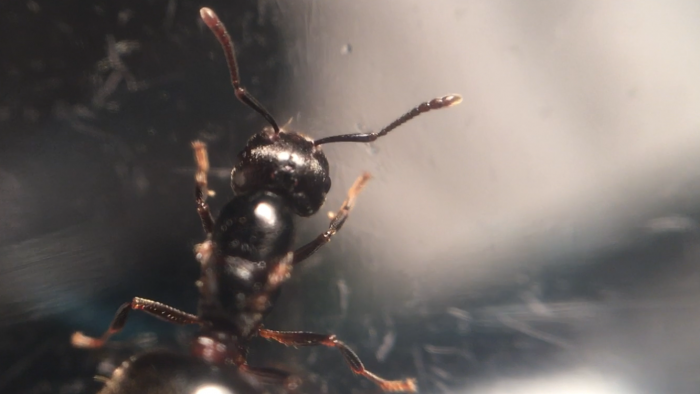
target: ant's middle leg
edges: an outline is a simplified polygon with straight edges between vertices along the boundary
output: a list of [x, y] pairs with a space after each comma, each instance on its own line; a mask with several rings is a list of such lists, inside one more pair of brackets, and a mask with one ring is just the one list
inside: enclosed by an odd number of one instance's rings
[[357, 197], [365, 185], [372, 176], [366, 171], [358, 178], [348, 192], [347, 198], [337, 213], [332, 217], [328, 230], [318, 236], [317, 238], [294, 251], [293, 265], [297, 264], [311, 256], [319, 249], [330, 241], [333, 236], [340, 230], [347, 219], [351, 210], [356, 202]]
[[158, 302], [136, 297], [129, 303], [123, 304], [118, 310], [114, 318], [107, 331], [99, 338], [89, 337], [80, 332], [75, 332], [71, 338], [71, 342], [74, 347], [83, 348], [99, 348], [113, 335], [121, 331], [125, 324], [130, 310], [141, 310], [151, 315], [171, 323], [178, 324], [196, 324], [200, 323], [199, 317], [195, 316]]
[[206, 202], [207, 197], [214, 194], [208, 189], [207, 176], [209, 169], [209, 163], [206, 144], [201, 141], [192, 141], [192, 147], [195, 153], [195, 157], [197, 165], [197, 171], [195, 177], [196, 184], [195, 187], [195, 199], [197, 206], [197, 211], [200, 217], [202, 224], [207, 235], [212, 234], [214, 223], [208, 204]]
[[359, 357], [346, 345], [341, 341], [337, 339], [335, 335], [329, 335], [306, 332], [296, 332], [276, 331], [260, 328], [257, 333], [264, 338], [274, 340], [288, 346], [321, 346], [334, 347], [339, 350], [354, 373], [365, 377], [381, 387], [384, 391], [391, 392], [417, 392], [417, 386], [414, 379], [397, 380], [393, 381], [384, 379], [367, 370], [364, 366]]

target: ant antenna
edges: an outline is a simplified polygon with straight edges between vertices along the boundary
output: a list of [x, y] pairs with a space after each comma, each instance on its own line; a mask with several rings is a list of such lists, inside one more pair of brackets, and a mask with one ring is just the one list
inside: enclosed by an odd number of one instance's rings
[[317, 146], [323, 144], [338, 142], [371, 142], [387, 134], [399, 126], [423, 113], [438, 109], [450, 107], [458, 104], [462, 102], [462, 96], [455, 94], [435, 99], [422, 103], [400, 117], [377, 133], [360, 133], [332, 136], [319, 139], [313, 143]]
[[200, 15], [203, 21], [209, 28], [219, 41], [224, 51], [230, 72], [231, 82], [234, 88], [236, 97], [241, 101], [262, 115], [273, 128], [275, 133], [279, 133], [280, 129], [271, 114], [251, 95], [240, 85], [240, 81], [233, 43], [225, 27], [214, 11], [205, 7], [200, 10]]

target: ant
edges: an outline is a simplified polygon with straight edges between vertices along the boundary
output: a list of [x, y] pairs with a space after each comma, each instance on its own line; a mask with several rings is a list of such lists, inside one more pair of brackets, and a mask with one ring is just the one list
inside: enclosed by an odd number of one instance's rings
[[386, 392], [417, 392], [415, 379], [386, 380], [367, 370], [357, 355], [335, 336], [308, 332], [275, 331], [263, 327], [262, 322], [273, 306], [282, 285], [290, 276], [292, 269], [328, 243], [344, 224], [360, 192], [370, 178], [368, 173], [361, 175], [348, 192], [345, 202], [333, 217], [327, 230], [308, 243], [293, 250], [294, 216], [308, 217], [316, 213], [323, 205], [331, 184], [328, 162], [321, 148], [324, 144], [342, 142], [372, 142], [422, 113], [455, 105], [462, 101], [460, 95], [450, 95], [424, 102], [403, 115], [377, 133], [361, 133], [331, 136], [315, 140], [300, 133], [279, 127], [272, 116], [240, 83], [233, 43], [224, 25], [210, 8], [201, 8], [200, 13], [202, 20], [218, 39], [225, 53], [236, 97], [261, 115], [270, 125], [249, 139], [231, 173], [231, 185], [235, 196], [224, 207], [215, 221], [206, 200], [212, 193], [207, 186], [209, 164], [206, 145], [198, 140], [192, 143], [196, 159], [195, 192], [196, 208], [206, 234], [206, 240], [195, 247], [196, 259], [201, 265], [201, 277], [196, 283], [200, 293], [198, 313], [194, 315], [158, 302], [136, 297], [120, 307], [107, 331], [97, 339], [77, 332], [72, 335], [72, 345], [83, 348], [99, 348], [114, 334], [123, 329], [130, 311], [139, 310], [174, 324], [198, 324], [201, 328], [191, 347], [192, 355], [210, 365], [234, 364], [242, 372], [258, 381], [283, 383], [289, 390], [298, 387], [298, 379], [283, 371], [249, 366], [246, 360], [251, 339], [258, 336], [290, 346], [324, 346], [338, 348], [354, 373], [369, 379]]

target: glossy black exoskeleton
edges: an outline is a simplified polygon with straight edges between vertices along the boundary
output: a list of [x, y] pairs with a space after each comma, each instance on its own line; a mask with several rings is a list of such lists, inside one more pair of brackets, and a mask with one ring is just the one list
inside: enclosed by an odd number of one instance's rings
[[260, 394], [260, 392], [239, 374], [228, 370], [214, 367], [203, 359], [167, 351], [150, 351], [134, 357], [126, 361], [118, 368], [114, 372], [111, 378], [107, 380], [100, 394], [124, 394], [128, 393], [139, 394]]
[[[205, 144], [198, 141], [193, 143], [198, 170], [196, 174], [195, 199], [207, 239], [195, 248], [196, 257], [201, 265], [201, 278], [196, 282], [201, 294], [197, 316], [151, 300], [136, 298], [120, 307], [108, 330], [99, 338], [92, 338], [79, 333], [73, 334], [72, 343], [77, 347], [94, 348], [102, 346], [109, 337], [123, 328], [130, 310], [141, 310], [175, 324], [198, 324], [201, 328], [192, 345], [192, 354], [197, 358], [182, 363], [217, 365], [235, 365], [240, 373], [264, 382], [280, 382], [292, 389], [298, 385], [298, 379], [282, 371], [248, 366], [246, 359], [251, 339], [258, 336], [292, 346], [325, 346], [337, 348], [355, 373], [366, 377], [386, 391], [417, 391], [414, 379], [392, 381], [383, 379], [365, 369], [358, 356], [335, 336], [305, 332], [274, 331], [262, 327], [262, 321], [272, 308], [282, 283], [288, 279], [294, 266], [309, 257], [330, 240], [344, 224], [360, 191], [369, 178], [368, 174], [361, 175], [349, 191], [347, 199], [331, 220], [329, 228], [312, 241], [294, 250], [294, 216], [311, 216], [322, 207], [331, 185], [328, 162], [321, 148], [323, 144], [338, 142], [371, 142], [422, 113], [458, 104], [462, 98], [457, 95], [450, 95], [424, 102], [403, 115], [377, 133], [363, 133], [340, 135], [314, 140], [300, 133], [280, 128], [270, 114], [241, 86], [232, 42], [224, 26], [211, 9], [203, 8], [200, 13], [203, 20], [220, 42], [225, 52], [235, 93], [238, 99], [262, 115], [270, 125], [250, 138], [232, 171], [230, 182], [235, 196], [224, 207], [215, 221], [205, 200], [210, 193], [207, 187], [208, 158]], [[124, 369], [139, 375], [133, 366], [157, 361], [157, 356], [146, 360], [138, 357]], [[105, 393], [127, 393], [127, 389], [109, 391]], [[113, 377], [110, 387], [118, 387]]]

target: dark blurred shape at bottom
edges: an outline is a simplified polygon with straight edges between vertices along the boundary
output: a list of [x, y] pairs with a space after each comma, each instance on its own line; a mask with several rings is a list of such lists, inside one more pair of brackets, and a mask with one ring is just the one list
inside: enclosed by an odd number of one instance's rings
[[237, 368], [215, 367], [197, 358], [166, 351], [150, 351], [133, 357], [125, 362], [115, 370], [112, 377], [105, 385], [100, 394], [226, 394], [252, 394], [261, 392], [246, 381]]

